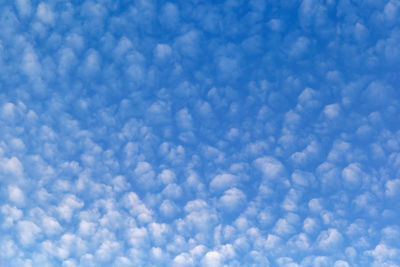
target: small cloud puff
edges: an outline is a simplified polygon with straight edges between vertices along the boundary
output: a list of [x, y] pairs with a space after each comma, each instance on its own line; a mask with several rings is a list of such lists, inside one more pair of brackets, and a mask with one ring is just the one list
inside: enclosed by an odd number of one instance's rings
[[263, 177], [269, 180], [273, 180], [275, 179], [282, 178], [285, 173], [285, 168], [283, 164], [279, 161], [273, 157], [267, 156], [268, 157], [264, 157], [256, 159], [253, 163], [258, 170], [260, 170], [263, 175]]

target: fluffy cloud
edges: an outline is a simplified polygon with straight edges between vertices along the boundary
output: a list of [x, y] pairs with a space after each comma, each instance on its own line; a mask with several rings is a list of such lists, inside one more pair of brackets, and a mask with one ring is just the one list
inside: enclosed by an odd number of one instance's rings
[[339, 231], [335, 229], [329, 229], [325, 231], [322, 231], [318, 237], [318, 246], [320, 249], [327, 250], [337, 249], [343, 240], [343, 238]]
[[213, 180], [210, 183], [210, 190], [213, 191], [222, 191], [231, 187], [234, 186], [237, 180], [237, 177], [231, 174], [222, 174], [215, 176]]
[[400, 5], [398, 0], [368, 1], [327, 1], [313, 0], [291, 1], [175, 1], [159, 3], [151, 1], [46, 1], [17, 0], [0, 2], [0, 214], [0, 266], [11, 266], [296, 266], [395, 266], [399, 259], [398, 197], [400, 193], [400, 136], [398, 126], [399, 102], [397, 66], [400, 62], [398, 21]]
[[255, 167], [261, 171], [263, 175], [266, 179], [271, 180], [282, 178], [285, 172], [285, 169], [282, 163], [276, 159], [272, 157], [263, 157], [255, 160], [254, 163]]
[[41, 227], [40, 229], [35, 223], [26, 220], [22, 220], [17, 223], [17, 227], [18, 235], [20, 243], [24, 246], [29, 246], [34, 244], [39, 235], [41, 231]]

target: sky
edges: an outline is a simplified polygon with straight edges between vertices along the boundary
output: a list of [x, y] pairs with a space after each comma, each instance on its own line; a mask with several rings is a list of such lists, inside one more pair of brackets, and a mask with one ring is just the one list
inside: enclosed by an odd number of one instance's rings
[[96, 266], [198, 266], [202, 267], [243, 266], [365, 266], [388, 267], [400, 266], [400, 0], [215, 0], [149, 1], [107, 0], [61, 1], [14, 0], [0, 2], [0, 267], [42, 266]]

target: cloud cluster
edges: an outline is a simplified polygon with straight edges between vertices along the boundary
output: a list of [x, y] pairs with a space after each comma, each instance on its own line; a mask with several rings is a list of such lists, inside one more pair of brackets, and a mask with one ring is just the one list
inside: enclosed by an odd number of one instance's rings
[[398, 74], [400, 38], [400, 3], [396, 0], [374, 1], [327, 1], [313, 0], [291, 1], [132, 1], [44, 1], [18, 0], [0, 2], [0, 230], [0, 265], [9, 266], [356, 266], [394, 266], [400, 261], [399, 244], [400, 148]]

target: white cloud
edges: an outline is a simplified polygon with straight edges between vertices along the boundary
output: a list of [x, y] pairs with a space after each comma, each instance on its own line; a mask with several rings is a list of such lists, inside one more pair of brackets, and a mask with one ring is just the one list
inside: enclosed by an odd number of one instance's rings
[[232, 212], [242, 208], [246, 201], [246, 195], [240, 190], [236, 188], [232, 188], [225, 191], [225, 192], [223, 196], [219, 199], [222, 210]]
[[203, 234], [208, 234], [210, 230], [214, 227], [217, 222], [217, 215], [215, 214], [215, 210], [211, 209], [205, 201], [200, 199], [199, 199], [188, 202], [184, 208], [185, 212], [189, 214], [185, 217], [185, 221], [190, 228], [190, 229], [194, 230]]
[[114, 51], [114, 54], [118, 57], [124, 56], [132, 47], [133, 46], [132, 43], [127, 37], [123, 36], [119, 41]]
[[206, 254], [202, 260], [202, 266], [213, 267], [217, 267], [222, 266], [223, 262], [223, 257], [219, 252], [215, 251], [211, 251], [207, 253]]
[[382, 106], [388, 103], [393, 96], [393, 88], [387, 84], [383, 82], [379, 81], [372, 81], [365, 90], [363, 94], [364, 99], [373, 107], [377, 107]]
[[172, 29], [176, 27], [179, 21], [179, 10], [177, 6], [170, 2], [167, 3], [162, 6], [161, 11], [159, 18], [160, 24], [164, 27], [170, 29]]
[[108, 261], [115, 257], [116, 254], [121, 251], [121, 246], [118, 242], [110, 240], [105, 240], [100, 246], [97, 250], [95, 254], [97, 259], [98, 259], [101, 261], [107, 262]]
[[287, 210], [285, 211], [290, 211], [294, 212], [297, 211], [298, 207], [298, 202], [300, 198], [300, 194], [293, 189], [290, 189], [288, 193], [285, 197], [281, 205], [282, 209]]
[[385, 194], [389, 197], [395, 197], [400, 195], [400, 179], [394, 179], [386, 182], [385, 187]]
[[[399, 108], [395, 68], [400, 61], [398, 20], [400, 9], [399, 1], [302, 0], [298, 1], [229, 0], [218, 3], [200, 1], [164, 2], [158, 6], [151, 1], [47, 1], [18, 0], [2, 2], [0, 12], [0, 189], [0, 266], [163, 266], [168, 264], [178, 266], [348, 266], [360, 262], [374, 266], [394, 266], [399, 260], [399, 230], [396, 224], [396, 204], [400, 195], [399, 163], [400, 135], [395, 125]], [[298, 15], [299, 27], [292, 27], [288, 14]], [[383, 223], [374, 223], [372, 219], [381, 216]]]
[[78, 231], [79, 235], [84, 236], [91, 236], [95, 233], [96, 229], [96, 224], [92, 222], [88, 222], [88, 221], [83, 220], [79, 222], [79, 227]]
[[164, 257], [165, 259], [165, 256], [163, 250], [159, 247], [152, 247], [151, 250], [151, 254], [154, 260], [159, 261], [161, 261]]
[[128, 230], [126, 234], [127, 236], [128, 241], [133, 247], [140, 248], [145, 248], [149, 246], [149, 238], [147, 229], [145, 227], [141, 227], [139, 228], [135, 227]]
[[295, 58], [299, 58], [306, 54], [308, 50], [310, 45], [310, 41], [307, 37], [301, 36], [300, 38], [299, 36], [292, 46], [289, 53], [290, 56]]
[[78, 266], [77, 262], [76, 261], [72, 259], [68, 259], [68, 260], [63, 261], [62, 266], [65, 267], [74, 267]]
[[192, 129], [193, 125], [193, 122], [192, 117], [187, 108], [183, 109], [181, 109], [181, 110], [177, 112], [176, 118], [178, 126], [183, 129], [189, 130]]
[[265, 178], [269, 180], [275, 180], [273, 179], [283, 178], [285, 171], [285, 169], [282, 163], [273, 157], [268, 156], [266, 157], [259, 158], [254, 161], [254, 163], [255, 167], [260, 170]]
[[8, 159], [7, 158], [3, 159], [0, 159], [0, 166], [1, 170], [7, 174], [14, 176], [11, 178], [21, 178], [23, 175], [24, 169], [22, 164], [18, 158], [16, 157], [12, 157]]
[[23, 214], [23, 212], [19, 209], [13, 206], [6, 204], [1, 207], [1, 213], [5, 216], [4, 221], [2, 225], [2, 227], [7, 229], [8, 228], [14, 225], [15, 222], [22, 218]]
[[168, 200], [164, 200], [160, 206], [160, 208], [159, 209], [162, 215], [168, 218], [172, 217], [177, 213], [178, 209], [176, 205], [173, 201], [166, 199]]
[[275, 249], [277, 249], [279, 244], [282, 242], [280, 237], [277, 236], [272, 234], [268, 234], [265, 244], [265, 248], [268, 250]]
[[316, 219], [308, 217], [304, 220], [303, 225], [303, 229], [308, 233], [314, 233], [318, 230], [319, 226], [319, 222]]
[[206, 248], [204, 245], [199, 245], [190, 250], [190, 254], [191, 254], [193, 258], [198, 259], [202, 257], [203, 257], [207, 250], [207, 246]]
[[154, 223], [150, 223], [148, 227], [152, 239], [156, 245], [160, 246], [166, 243], [167, 238], [171, 231], [170, 226], [164, 223], [161, 224], [153, 222]]
[[317, 256], [314, 258], [313, 265], [316, 266], [329, 266], [329, 264], [333, 264], [329, 261], [331, 260], [326, 256]]
[[83, 74], [84, 74], [89, 77], [90, 77], [97, 74], [100, 71], [101, 67], [101, 58], [97, 50], [91, 49], [87, 54], [83, 62], [82, 69]]
[[228, 57], [221, 57], [218, 62], [218, 67], [221, 75], [219, 76], [225, 80], [228, 79], [233, 79], [237, 78], [240, 72], [240, 65], [237, 59]]
[[300, 251], [303, 250], [308, 250], [310, 247], [310, 241], [308, 237], [305, 233], [301, 233], [297, 235], [296, 235], [289, 239], [288, 243], [290, 246], [295, 247], [295, 249]]
[[199, 47], [201, 39], [201, 36], [199, 32], [195, 30], [191, 30], [183, 34], [176, 39], [175, 44], [175, 45], [183, 55], [194, 58], [195, 57], [199, 54]]
[[59, 58], [58, 71], [60, 75], [64, 76], [68, 75], [71, 71], [73, 71], [74, 66], [76, 66], [78, 62], [78, 60], [74, 52], [69, 48], [63, 48], [59, 53]]
[[362, 176], [364, 176], [361, 170], [360, 165], [356, 163], [351, 163], [353, 164], [349, 164], [346, 168], [343, 169], [342, 174], [342, 178], [343, 176], [345, 186], [352, 189], [357, 189], [360, 185], [362, 178]]
[[311, 88], [308, 87], [304, 89], [298, 97], [298, 103], [299, 105], [295, 108], [301, 111], [303, 110], [301, 109], [310, 109], [315, 108], [321, 105], [319, 98], [320, 98], [320, 94], [315, 90]]
[[43, 2], [42, 2], [38, 4], [36, 15], [39, 19], [41, 21], [46, 24], [53, 25], [55, 21], [55, 15], [50, 6], [47, 4]]
[[31, 4], [30, 0], [17, 0], [16, 2], [16, 6], [20, 17], [28, 17], [31, 13]]
[[174, 183], [176, 181], [176, 177], [175, 173], [171, 170], [169, 169], [165, 169], [157, 176], [158, 180], [160, 180], [163, 184], [167, 184]]
[[113, 188], [116, 192], [120, 192], [128, 190], [130, 188], [130, 184], [127, 182], [125, 177], [121, 175], [118, 175], [112, 180]]
[[158, 101], [156, 102], [155, 102], [148, 108], [147, 113], [148, 118], [153, 122], [158, 123], [165, 123], [169, 122], [170, 118], [171, 109], [170, 104], [164, 101]]
[[337, 260], [334, 264], [333, 266], [336, 267], [348, 267], [350, 266], [346, 261], [342, 260]]
[[273, 232], [281, 236], [286, 236], [292, 234], [296, 231], [295, 229], [286, 219], [282, 218], [277, 221], [273, 229]]
[[321, 212], [323, 208], [323, 206], [320, 199], [313, 198], [315, 199], [311, 199], [308, 203], [308, 206], [311, 211], [314, 212]]
[[147, 189], [151, 188], [154, 186], [155, 180], [154, 182], [155, 173], [152, 169], [152, 166], [147, 162], [139, 162], [134, 170], [135, 178], [134, 178], [138, 183], [140, 185]]
[[293, 259], [289, 257], [281, 257], [276, 260], [276, 262], [277, 262], [279, 266], [292, 267], [299, 267], [299, 265], [293, 261]]
[[210, 187], [211, 191], [213, 191], [220, 192], [232, 187], [236, 184], [237, 180], [237, 177], [234, 175], [226, 173], [215, 176], [213, 179], [210, 183]]
[[127, 207], [132, 215], [136, 216], [140, 223], [147, 223], [151, 221], [152, 221], [152, 211], [146, 207], [146, 206], [139, 198], [134, 192], [131, 192], [126, 194], [123, 198], [124, 206]]
[[337, 104], [332, 104], [325, 106], [324, 111], [323, 111], [325, 116], [329, 119], [332, 120], [338, 117], [339, 117], [341, 110], [339, 105]]
[[325, 250], [331, 250], [335, 249], [339, 247], [343, 240], [343, 238], [339, 231], [333, 228], [321, 232], [318, 237], [317, 243], [319, 248]]
[[389, 226], [382, 229], [382, 239], [386, 241], [387, 244], [395, 244], [400, 237], [400, 229], [398, 226], [394, 225], [393, 226]]
[[168, 60], [171, 56], [172, 55], [172, 51], [171, 47], [167, 44], [157, 44], [156, 48], [154, 50], [154, 56], [156, 60], [160, 62], [164, 62]]
[[302, 187], [307, 187], [313, 185], [315, 182], [315, 178], [313, 174], [309, 172], [305, 172], [300, 170], [296, 170], [292, 173], [291, 178], [292, 180], [294, 185]]
[[320, 152], [320, 145], [315, 141], [311, 141], [311, 143], [302, 151], [293, 153], [290, 158], [296, 165], [297, 166], [305, 166], [306, 164], [311, 162], [311, 160], [316, 159]]
[[[0, 259], [6, 259], [5, 260], [9, 259], [14, 258], [18, 251], [19, 250], [17, 244], [11, 239], [7, 238], [3, 238], [1, 241], [0, 246]], [[1, 263], [1, 260], [0, 261]]]
[[173, 266], [176, 267], [180, 267], [193, 266], [194, 263], [192, 257], [187, 253], [181, 253], [174, 258], [173, 262]]
[[24, 205], [25, 202], [25, 198], [24, 193], [19, 187], [15, 186], [10, 186], [9, 185], [8, 190], [9, 199], [17, 205], [20, 206]]
[[41, 229], [34, 223], [30, 221], [24, 220], [17, 222], [18, 239], [19, 238], [20, 243], [24, 246], [28, 246], [33, 245], [41, 232]]
[[386, 262], [386, 261], [395, 260], [400, 260], [400, 250], [396, 248], [393, 248], [388, 246], [383, 243], [379, 243], [373, 250], [366, 251], [366, 254], [372, 256], [378, 263], [382, 264]]
[[367, 27], [366, 27], [361, 23], [357, 22], [354, 26], [353, 32], [354, 30], [354, 35], [355, 39], [359, 42], [364, 42], [368, 39], [369, 35], [369, 31]]
[[61, 202], [57, 209], [60, 218], [61, 218], [67, 221], [70, 221], [72, 217], [75, 210], [77, 209], [81, 209], [84, 205], [84, 203], [74, 195], [69, 194], [64, 197]]
[[278, 32], [282, 30], [283, 26], [282, 24], [283, 24], [281, 20], [277, 19], [272, 19], [268, 22], [268, 26], [274, 31]]
[[7, 102], [2, 106], [1, 113], [2, 118], [4, 118], [12, 121], [14, 119], [18, 112], [18, 107], [14, 104], [10, 102]]
[[163, 189], [162, 194], [167, 197], [173, 199], [177, 199], [181, 197], [182, 195], [182, 190], [180, 186], [174, 183], [170, 184], [169, 184]]
[[63, 229], [59, 223], [55, 218], [47, 216], [46, 216], [42, 218], [42, 228], [44, 232], [48, 235], [52, 235], [61, 234]]

